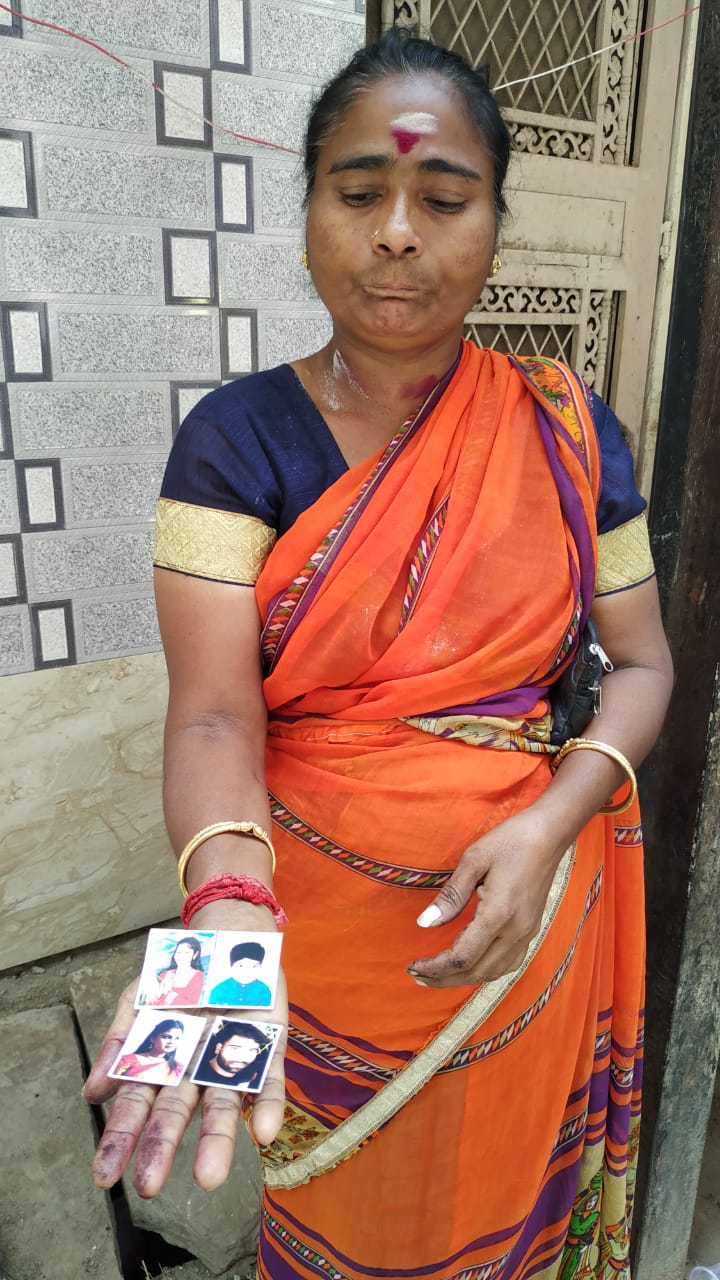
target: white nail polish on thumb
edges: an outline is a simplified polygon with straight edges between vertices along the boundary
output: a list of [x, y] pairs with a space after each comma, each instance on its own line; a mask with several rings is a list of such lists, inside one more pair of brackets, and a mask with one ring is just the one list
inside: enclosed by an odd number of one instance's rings
[[439, 907], [433, 904], [424, 910], [417, 919], [417, 924], [421, 927], [425, 928], [434, 925], [441, 919], [442, 913]]

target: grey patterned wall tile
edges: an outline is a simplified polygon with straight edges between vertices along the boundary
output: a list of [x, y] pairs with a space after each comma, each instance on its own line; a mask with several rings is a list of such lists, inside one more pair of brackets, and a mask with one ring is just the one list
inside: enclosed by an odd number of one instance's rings
[[153, 78], [164, 92], [155, 94], [156, 137], [159, 144], [210, 148], [212, 144], [212, 128], [204, 121], [212, 117], [210, 72], [204, 69], [155, 62]]
[[214, 180], [216, 225], [219, 230], [243, 232], [252, 232], [254, 223], [253, 160], [249, 157], [216, 155], [214, 157]]
[[57, 293], [138, 296], [154, 296], [158, 291], [154, 261], [155, 238], [137, 233], [124, 235], [107, 231], [93, 233], [86, 229], [78, 232], [35, 226], [10, 226], [5, 229], [6, 281], [8, 289], [47, 294]]
[[0, 670], [7, 675], [31, 669], [33, 665], [26, 606], [14, 607], [5, 606], [0, 609]]
[[163, 228], [162, 234], [165, 292], [165, 302], [171, 304], [215, 304], [218, 297], [216, 243], [214, 233]]
[[[300, 150], [305, 123], [312, 97], [312, 89], [263, 84], [254, 75], [251, 79], [213, 71], [213, 93], [215, 117], [218, 121], [244, 135], [273, 143], [284, 147]], [[246, 149], [246, 142], [222, 135], [223, 150], [230, 150], [234, 145]]]
[[302, 207], [304, 183], [301, 169], [299, 163], [276, 168], [264, 167], [260, 176], [261, 197], [260, 202], [259, 223], [262, 229], [282, 229], [300, 234], [304, 223], [304, 216]]
[[76, 54], [72, 51], [45, 52], [31, 47], [24, 41], [17, 41], [3, 49], [3, 74], [0, 78], [0, 115], [14, 124], [37, 123], [43, 126], [59, 124], [82, 128], [109, 129], [145, 133], [148, 125], [148, 103], [146, 86], [106, 59]]
[[171, 219], [176, 223], [199, 222], [206, 224], [212, 220], [208, 188], [209, 157], [202, 153], [167, 156], [146, 150], [135, 154], [123, 149], [109, 150], [44, 142], [40, 149], [43, 162], [45, 201], [49, 215], [82, 214], [106, 215], [115, 219], [134, 217], [150, 220]]
[[20, 523], [17, 499], [17, 490], [14, 465], [11, 461], [0, 463], [0, 533], [18, 533], [20, 529]]
[[170, 386], [171, 394], [171, 412], [173, 437], [176, 433], [183, 420], [195, 405], [211, 390], [218, 386], [220, 382], [189, 383], [178, 382], [172, 382]]
[[[33, 0], [31, 16], [60, 24], [110, 48], [114, 53], [121, 49], [151, 51], [161, 49], [169, 56], [202, 58], [204, 51], [204, 32], [202, 18], [202, 5], [196, 0], [149, 0], [95, 0], [89, 5], [86, 0]], [[66, 47], [70, 46], [70, 40], [45, 29], [28, 25], [24, 33], [27, 40], [54, 41]]]
[[126, 374], [130, 377], [151, 373], [183, 378], [190, 375], [209, 379], [219, 375], [219, 353], [217, 331], [217, 313], [213, 311], [184, 314], [176, 310], [172, 312], [146, 310], [123, 313], [80, 313], [58, 309], [59, 371], [67, 375], [107, 374], [112, 375]]
[[3, 355], [7, 380], [46, 380], [52, 376], [47, 320], [47, 309], [45, 303], [8, 302], [0, 304], [0, 328], [2, 335]]
[[0, 36], [22, 37], [23, 31], [23, 23], [18, 11], [20, 7], [19, 2], [11, 6], [16, 12], [11, 14], [5, 10], [0, 10]]
[[296, 80], [310, 79], [325, 82], [346, 64], [356, 49], [364, 43], [364, 25], [361, 19], [353, 14], [324, 17], [266, 0], [255, 5], [253, 16], [255, 58], [255, 71], [260, 74], [284, 73]]
[[0, 604], [5, 605], [25, 602], [26, 597], [26, 582], [22, 541], [19, 534], [0, 535]]
[[258, 369], [257, 313], [253, 310], [223, 309], [221, 313], [221, 332], [222, 376], [224, 380], [243, 376]]
[[73, 608], [70, 600], [34, 604], [30, 606], [30, 620], [36, 669], [74, 664], [76, 658], [73, 621]]
[[16, 384], [11, 387], [12, 413], [18, 451], [26, 455], [46, 451], [60, 452], [81, 449], [94, 449], [99, 446], [157, 448], [170, 440], [170, 428], [166, 389], [161, 386], [133, 387], [88, 387], [70, 388], [63, 384], [36, 385]]
[[140, 462], [119, 461], [97, 462], [70, 462], [65, 466], [67, 523], [71, 525], [112, 523], [118, 526], [128, 521], [152, 520], [163, 474], [166, 457], [165, 452], [161, 457]]
[[257, 238], [239, 240], [220, 234], [219, 239], [219, 267], [223, 301], [231, 306], [234, 302], [261, 301], [283, 301], [287, 302], [318, 301], [309, 273], [301, 265], [301, 245], [299, 240], [289, 244], [280, 242], [262, 243]]
[[98, 533], [75, 534], [67, 532], [62, 535], [24, 535], [25, 564], [30, 598], [37, 600], [88, 589], [96, 590], [148, 583], [151, 569], [152, 531], [149, 527], [130, 531], [105, 531]]
[[37, 201], [33, 159], [32, 138], [29, 132], [1, 129], [0, 134], [0, 216], [37, 217]]
[[16, 465], [18, 500], [21, 528], [25, 532], [56, 530], [63, 528], [65, 523], [60, 459], [47, 459], [46, 460], [18, 461]]
[[211, 64], [214, 68], [233, 70], [240, 73], [249, 73], [251, 68], [250, 9], [249, 0], [209, 0]]
[[332, 334], [332, 324], [328, 313], [318, 315], [297, 317], [277, 316], [267, 316], [265, 323], [265, 347], [264, 358], [261, 368], [272, 368], [284, 362], [298, 359], [323, 347], [329, 340]]
[[0, 383], [0, 459], [7, 459], [13, 457], [14, 450], [8, 387], [5, 383]]
[[142, 653], [159, 649], [161, 644], [154, 601], [151, 595], [142, 598], [121, 600], [83, 601], [77, 607], [80, 656], [88, 660], [113, 657], [136, 652]]

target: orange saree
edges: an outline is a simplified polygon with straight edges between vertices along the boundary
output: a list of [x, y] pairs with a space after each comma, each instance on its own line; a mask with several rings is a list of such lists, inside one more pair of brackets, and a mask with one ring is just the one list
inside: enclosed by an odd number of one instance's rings
[[260, 1278], [461, 1277], [465, 1280], [628, 1276], [628, 1239], [639, 1099], [643, 957], [641, 842], [637, 811], [593, 818], [560, 865], [538, 937], [521, 971], [480, 988], [437, 991], [416, 986], [405, 969], [424, 949], [444, 949], [465, 919], [425, 935], [414, 922], [472, 841], [537, 797], [550, 781], [546, 692], [565, 662], [591, 604], [595, 572], [599, 451], [581, 382], [553, 362], [515, 361], [465, 344], [449, 382], [379, 456], [343, 475], [276, 543], [257, 582], [269, 713], [267, 771], [278, 860], [275, 891], [290, 917], [283, 950], [291, 1001], [286, 1125], [267, 1156], [259, 1264]]

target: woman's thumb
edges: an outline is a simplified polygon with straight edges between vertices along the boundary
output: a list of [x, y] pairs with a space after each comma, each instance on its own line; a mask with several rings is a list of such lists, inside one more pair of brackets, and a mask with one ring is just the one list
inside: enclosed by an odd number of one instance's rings
[[461, 862], [445, 885], [441, 889], [434, 900], [418, 917], [416, 923], [422, 928], [435, 927], [453, 920], [467, 904], [476, 886], [477, 879], [475, 871], [469, 867], [464, 868]]

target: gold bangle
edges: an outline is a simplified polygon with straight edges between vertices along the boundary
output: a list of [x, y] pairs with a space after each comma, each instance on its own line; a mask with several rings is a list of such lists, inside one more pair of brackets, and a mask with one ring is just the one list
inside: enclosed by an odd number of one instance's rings
[[621, 767], [626, 774], [630, 789], [627, 797], [613, 805], [608, 802], [605, 806], [599, 809], [598, 813], [606, 815], [618, 814], [623, 812], [631, 805], [637, 794], [637, 782], [635, 773], [628, 759], [616, 748], [606, 743], [595, 740], [583, 738], [573, 738], [564, 743], [558, 752], [551, 760], [551, 769], [554, 774], [563, 759], [573, 751], [578, 750], [593, 750], [605, 755]]
[[271, 840], [268, 835], [259, 825], [249, 821], [235, 822], [229, 821], [212, 824], [199, 831], [185, 846], [179, 856], [177, 866], [178, 877], [180, 889], [184, 899], [189, 895], [186, 883], [186, 874], [188, 863], [193, 855], [201, 845], [209, 839], [220, 834], [240, 834], [249, 835], [263, 843], [268, 850], [272, 860], [272, 870], [274, 875], [276, 867], [276, 854]]

